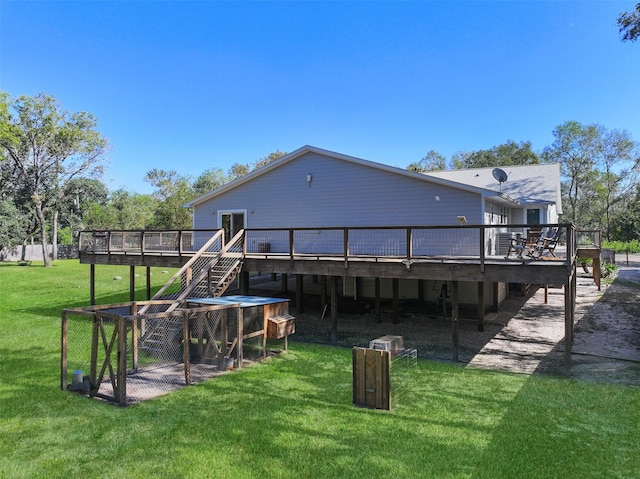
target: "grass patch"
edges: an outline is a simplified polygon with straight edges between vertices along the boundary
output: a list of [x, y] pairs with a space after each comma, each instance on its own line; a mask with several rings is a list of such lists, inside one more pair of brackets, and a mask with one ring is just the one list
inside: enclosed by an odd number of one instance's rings
[[[415, 374], [403, 383], [405, 392], [390, 412], [355, 408], [351, 403], [351, 349], [290, 342], [290, 353], [129, 408], [120, 408], [59, 390], [59, 315], [64, 307], [88, 305], [89, 267], [72, 260], [57, 262], [51, 269], [0, 265], [3, 288], [0, 309], [0, 478], [64, 478], [83, 477], [120, 478], [205, 478], [216, 477], [256, 478], [400, 477], [473, 478], [640, 477], [640, 388], [577, 382], [558, 378], [517, 375], [474, 370], [446, 363], [419, 361]], [[128, 268], [104, 267], [96, 268], [99, 303], [128, 301], [128, 280], [114, 281], [113, 276], [128, 278]], [[155, 273], [154, 283], [169, 277]], [[140, 298], [144, 298], [144, 284], [141, 280]]]

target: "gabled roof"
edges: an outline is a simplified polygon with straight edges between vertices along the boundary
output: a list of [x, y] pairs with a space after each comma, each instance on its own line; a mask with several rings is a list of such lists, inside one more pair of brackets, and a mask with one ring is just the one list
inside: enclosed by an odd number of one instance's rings
[[[474, 181], [464, 182], [464, 177], [456, 178], [449, 178], [444, 175], [416, 173], [408, 170], [370, 161], [307, 145], [286, 155], [281, 158], [230, 182], [217, 189], [191, 201], [184, 206], [193, 207], [205, 202], [271, 171], [308, 153], [312, 153], [392, 173], [409, 177], [423, 181], [442, 185], [466, 191], [474, 192], [484, 196], [493, 196], [499, 201], [515, 204], [520, 203], [504, 190], [491, 187], [496, 185], [489, 185]], [[452, 172], [437, 172], [441, 173], [454, 173]], [[472, 170], [459, 170], [463, 172]]]
[[501, 168], [507, 175], [507, 180], [501, 183], [493, 175], [495, 167], [427, 172], [425, 175], [458, 182], [503, 193], [515, 199], [522, 204], [557, 204], [558, 214], [562, 213], [560, 182], [560, 165], [556, 163], [545, 164], [506, 166]]

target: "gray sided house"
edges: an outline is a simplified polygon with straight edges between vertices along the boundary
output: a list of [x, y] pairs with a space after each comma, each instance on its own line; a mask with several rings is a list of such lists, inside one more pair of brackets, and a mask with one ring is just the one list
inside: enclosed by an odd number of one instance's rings
[[[476, 225], [489, 224], [493, 225], [556, 222], [561, 209], [558, 165], [517, 166], [506, 169], [507, 181], [500, 182], [494, 177], [492, 168], [422, 174], [309, 146], [305, 146], [279, 159], [186, 204], [193, 209], [193, 225], [195, 229], [224, 228], [229, 237], [242, 228], [289, 228], [431, 226], [456, 225], [462, 221]], [[374, 254], [378, 251], [392, 254], [393, 239], [379, 235], [373, 237], [371, 231], [363, 231], [361, 238], [350, 236], [351, 253]], [[436, 241], [425, 237], [423, 242], [417, 241], [418, 254], [461, 254], [465, 251], [450, 248], [478, 248], [477, 240], [467, 242], [458, 236], [455, 241]], [[286, 237], [249, 238], [247, 248], [256, 252], [260, 246], [268, 245], [269, 250], [276, 253], [286, 242]], [[406, 281], [401, 288], [401, 297], [409, 298], [418, 295], [416, 281]], [[310, 253], [331, 253], [331, 241], [328, 237], [323, 251], [306, 251]], [[365, 294], [374, 287], [365, 281], [359, 288], [359, 294]], [[439, 285], [427, 285], [427, 297], [439, 292]], [[351, 294], [350, 278], [343, 280], [343, 294]], [[495, 252], [497, 242], [494, 238], [489, 240], [490, 254]], [[383, 284], [382, 296], [390, 295], [388, 285]], [[505, 288], [502, 284], [500, 297], [505, 298]], [[314, 237], [313, 247], [318, 249], [318, 238]]]

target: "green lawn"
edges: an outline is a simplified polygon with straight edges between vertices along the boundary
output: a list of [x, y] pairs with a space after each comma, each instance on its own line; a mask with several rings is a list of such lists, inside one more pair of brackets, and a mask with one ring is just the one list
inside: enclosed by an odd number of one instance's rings
[[[355, 408], [351, 402], [351, 350], [291, 342], [288, 354], [134, 406], [120, 408], [59, 389], [60, 309], [88, 304], [89, 267], [72, 260], [56, 262], [51, 269], [0, 263], [0, 478], [215, 478], [359, 478], [435, 477], [440, 478], [640, 478], [640, 388], [578, 382], [557, 378], [485, 372], [439, 362], [419, 361], [415, 375], [403, 384], [404, 393], [390, 412]], [[97, 267], [98, 303], [128, 301], [128, 268]], [[169, 277], [154, 269], [154, 283]], [[140, 281], [139, 300], [144, 298], [144, 277]]]

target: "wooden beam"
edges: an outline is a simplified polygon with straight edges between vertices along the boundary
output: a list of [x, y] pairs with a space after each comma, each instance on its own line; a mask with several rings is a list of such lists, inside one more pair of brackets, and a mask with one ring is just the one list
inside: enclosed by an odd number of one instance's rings
[[452, 289], [451, 293], [452, 303], [452, 360], [455, 362], [459, 361], [459, 303], [458, 299], [459, 291], [459, 286], [458, 281], [452, 281]]

